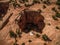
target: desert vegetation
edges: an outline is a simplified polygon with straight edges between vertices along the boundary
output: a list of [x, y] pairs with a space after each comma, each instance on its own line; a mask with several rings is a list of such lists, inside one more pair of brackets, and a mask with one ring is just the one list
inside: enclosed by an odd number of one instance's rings
[[47, 35], [45, 34], [43, 35], [42, 36], [43, 40], [46, 41], [51, 41], [53, 40], [49, 39]]

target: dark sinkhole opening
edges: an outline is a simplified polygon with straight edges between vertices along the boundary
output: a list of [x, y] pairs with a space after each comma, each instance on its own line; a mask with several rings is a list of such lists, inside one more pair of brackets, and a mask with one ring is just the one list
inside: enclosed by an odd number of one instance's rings
[[0, 2], [0, 18], [3, 18], [7, 12], [7, 11], [9, 7], [9, 2]]
[[37, 32], [42, 33], [43, 28], [45, 27], [44, 18], [40, 13], [40, 12], [37, 11], [25, 10], [24, 11], [21, 15], [20, 19], [18, 20], [18, 24], [22, 32], [28, 33], [32, 30]]

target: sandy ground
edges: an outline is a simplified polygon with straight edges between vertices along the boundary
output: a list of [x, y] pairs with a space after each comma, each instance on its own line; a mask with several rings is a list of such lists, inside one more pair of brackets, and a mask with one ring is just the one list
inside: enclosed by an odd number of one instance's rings
[[[41, 9], [42, 11], [41, 15], [43, 15], [45, 19], [44, 20], [45, 24], [46, 24], [43, 30], [43, 33], [39, 35], [47, 34], [46, 35], [53, 41], [49, 42], [45, 42], [40, 36], [40, 38], [36, 38], [36, 36], [35, 35], [31, 36], [28, 32], [28, 34], [23, 33], [22, 36], [22, 38], [17, 38], [18, 42], [16, 42], [20, 45], [21, 45], [24, 41], [26, 45], [34, 45], [32, 44], [37, 45], [44, 45], [44, 43], [47, 43], [47, 45], [60, 45], [60, 44], [56, 44], [56, 42], [60, 41], [60, 37], [59, 39], [60, 35], [60, 29], [59, 30], [54, 27], [59, 26], [59, 29], [60, 27], [60, 18], [58, 18], [59, 20], [57, 21], [55, 21], [52, 17], [52, 15], [55, 15], [55, 12], [53, 11], [52, 10], [53, 7], [57, 7], [55, 8], [60, 12], [60, 10], [57, 9], [59, 7], [57, 5], [53, 4], [52, 4], [48, 6], [47, 7], [47, 4], [45, 9], [41, 8], [44, 7], [42, 6], [46, 4], [35, 4], [35, 5], [29, 7], [30, 10], [36, 10]], [[15, 9], [14, 10], [12, 6], [10, 6], [10, 8], [11, 10], [7, 12], [12, 13], [11, 12], [14, 14], [10, 17], [8, 24], [0, 31], [0, 45], [9, 45], [13, 45], [14, 41], [14, 39], [12, 38], [10, 38], [9, 33], [10, 30], [13, 30], [15, 32], [17, 28], [18, 30], [19, 26], [16, 24], [15, 19], [19, 16], [18, 13], [19, 13], [26, 8], [28, 7], [22, 7]], [[28, 41], [29, 39], [33, 41], [30, 43]], [[50, 26], [48, 25], [50, 22], [51, 25]], [[9, 13], [7, 13], [7, 14], [8, 14]], [[2, 41], [1, 42], [1, 40], [2, 40]], [[6, 43], [7, 44], [5, 44], [5, 43]]]

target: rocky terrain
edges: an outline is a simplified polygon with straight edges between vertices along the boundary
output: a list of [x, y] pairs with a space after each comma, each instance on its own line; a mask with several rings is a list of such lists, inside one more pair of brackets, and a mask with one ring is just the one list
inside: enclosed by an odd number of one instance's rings
[[32, 44], [37, 45], [60, 45], [60, 0], [0, 0], [0, 45], [34, 45]]

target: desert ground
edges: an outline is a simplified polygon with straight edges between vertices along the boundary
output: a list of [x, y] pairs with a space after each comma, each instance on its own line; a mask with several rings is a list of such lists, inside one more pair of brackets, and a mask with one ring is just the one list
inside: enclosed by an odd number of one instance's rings
[[[22, 5], [19, 7], [14, 8], [14, 6], [12, 5], [12, 3], [9, 4], [9, 7], [6, 14], [5, 15], [2, 20], [0, 20], [0, 28], [3, 27], [2, 29], [0, 29], [0, 45], [14, 45], [15, 42], [15, 38], [10, 37], [10, 34], [9, 31], [11, 31], [12, 30], [14, 33], [16, 33], [16, 30], [20, 30], [21, 31], [21, 29], [19, 28], [19, 25], [17, 24], [16, 18], [18, 21], [19, 19], [22, 16], [18, 14], [22, 13], [22, 11], [24, 11], [24, 9], [28, 9], [28, 10], [37, 11], [40, 9], [41, 10], [41, 14], [44, 17], [45, 27], [43, 28], [42, 33], [39, 33], [32, 30], [31, 32], [28, 33], [24, 33], [23, 31], [21, 35], [21, 37], [17, 37], [16, 40], [17, 41], [17, 45], [60, 45], [60, 18], [57, 17], [57, 20], [56, 20], [52, 16], [55, 16], [56, 15], [56, 12], [51, 9], [54, 8], [54, 6], [58, 13], [59, 12], [60, 13], [60, 9], [57, 8], [60, 7], [60, 5], [59, 6], [55, 4], [57, 0], [50, 0], [51, 3], [50, 5], [47, 5], [40, 1], [40, 3], [36, 3], [34, 5], [31, 5], [31, 6], [25, 6], [24, 3], [22, 3], [23, 4], [19, 3], [19, 1], [17, 0], [17, 3]], [[51, 39], [52, 41], [44, 41], [44, 39], [42, 38], [42, 35], [46, 34], [49, 37], [49, 39]], [[40, 35], [40, 37], [36, 37], [36, 34], [39, 34]], [[29, 2], [28, 2], [29, 4], [33, 2], [31, 0], [29, 0]], [[9, 20], [8, 23], [5, 26], [3, 26], [7, 22], [7, 20]], [[4, 2], [8, 0], [3, 0]], [[31, 32], [34, 32], [31, 34]], [[31, 42], [28, 41], [31, 40]], [[45, 6], [44, 8], [43, 6]], [[23, 42], [24, 44], [22, 44]], [[10, 15], [12, 15], [10, 16]], [[1, 0], [2, 1], [2, 0]], [[24, 20], [23, 20], [24, 21]]]

